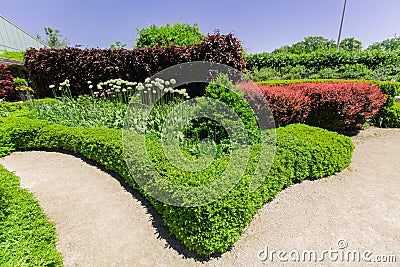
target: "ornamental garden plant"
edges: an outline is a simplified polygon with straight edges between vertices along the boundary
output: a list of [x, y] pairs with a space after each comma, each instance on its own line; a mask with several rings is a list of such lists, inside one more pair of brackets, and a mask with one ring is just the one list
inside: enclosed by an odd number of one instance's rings
[[[134, 86], [138, 93], [146, 87], [147, 93], [153, 93], [153, 89], [168, 81], [156, 80], [134, 85], [119, 80], [99, 83], [96, 87], [99, 91], [104, 89], [104, 95], [96, 91], [92, 95], [75, 98], [67, 91], [69, 84], [66, 80], [57, 89], [61, 94], [60, 99], [37, 101], [25, 105], [33, 112], [27, 116], [19, 117], [15, 114], [1, 120], [1, 150], [4, 155], [16, 150], [37, 149], [61, 149], [80, 154], [119, 174], [134, 188], [143, 194], [161, 214], [165, 224], [174, 236], [181, 240], [189, 249], [205, 255], [224, 252], [232, 246], [260, 207], [286, 186], [304, 179], [316, 179], [335, 173], [350, 164], [353, 146], [349, 138], [317, 128], [297, 124], [277, 129], [277, 150], [268, 176], [256, 191], [249, 191], [249, 187], [258, 164], [258, 158], [261, 147], [254, 138], [250, 150], [250, 159], [244, 175], [236, 186], [224, 198], [206, 205], [191, 207], [179, 207], [162, 203], [149, 196], [136, 184], [128, 170], [124, 159], [120, 128], [114, 122], [109, 124], [113, 129], [104, 128], [103, 121], [96, 125], [87, 126], [86, 121], [96, 121], [91, 118], [78, 116], [71, 122], [68, 117], [73, 109], [80, 110], [84, 106], [94, 106], [92, 116], [99, 113], [99, 107], [111, 110], [118, 105], [124, 107], [123, 98], [113, 97], [112, 94], [122, 94], [122, 86]], [[211, 166], [201, 173], [189, 174], [172, 166], [165, 157], [158, 137], [163, 134], [160, 126], [168, 115], [168, 110], [173, 103], [166, 100], [152, 115], [154, 119], [148, 124], [145, 138], [152, 161], [164, 178], [179, 184], [209, 183], [219, 176], [229, 162], [230, 150], [225, 148], [229, 143], [223, 131], [217, 131], [217, 125], [211, 125], [206, 122], [193, 122], [191, 133], [208, 125], [219, 135], [217, 144], [219, 151]], [[202, 150], [200, 141], [196, 135], [185, 135], [181, 143], [182, 151], [190, 158], [196, 158]], [[71, 109], [54, 108], [65, 113], [54, 116], [58, 123], [49, 122], [51, 111], [41, 120], [37, 120], [39, 110], [52, 110], [51, 106], [60, 104]], [[223, 99], [233, 99], [224, 88], [211, 84], [206, 89], [210, 97], [219, 97]], [[146, 172], [146, 162], [139, 157], [132, 163], [138, 174]], [[185, 91], [182, 90], [176, 94], [184, 98], [171, 97], [171, 101], [181, 101], [187, 98]], [[113, 92], [104, 85], [113, 84]], [[138, 99], [142, 101], [151, 101], [151, 97]], [[233, 105], [243, 105], [234, 100]], [[227, 81], [227, 86], [234, 86]], [[246, 116], [245, 110], [240, 115]], [[83, 114], [91, 114], [84, 110]], [[122, 83], [119, 89], [118, 81]], [[170, 79], [169, 84], [175, 83]], [[93, 84], [87, 83], [88, 88]]]
[[[344, 169], [350, 164], [354, 146], [349, 137], [337, 133], [350, 129], [358, 130], [367, 123], [385, 122], [387, 126], [398, 123], [398, 107], [394, 105], [393, 98], [399, 91], [398, 82], [322, 80], [263, 82], [256, 87], [247, 80], [236, 81], [227, 75], [217, 75], [213, 81], [205, 85], [177, 86], [181, 77], [151, 78], [158, 71], [179, 63], [198, 61], [221, 63], [245, 72], [245, 67], [254, 66], [260, 69], [266, 65], [279, 66], [285, 60], [321, 67], [336, 65], [337, 55], [313, 54], [307, 58], [292, 56], [248, 55], [244, 61], [242, 44], [232, 35], [217, 34], [199, 37], [188, 45], [177, 42], [175, 46], [140, 48], [134, 49], [82, 50], [74, 48], [30, 50], [25, 54], [25, 65], [28, 75], [27, 84], [21, 79], [13, 79], [4, 66], [2, 71], [3, 97], [10, 97], [16, 88], [32, 87], [35, 98], [22, 103], [0, 102], [0, 156], [8, 155], [14, 151], [54, 149], [76, 153], [94, 161], [120, 176], [151, 203], [160, 215], [169, 231], [189, 249], [201, 255], [217, 255], [230, 249], [261, 207], [283, 189], [294, 183], [326, 177]], [[217, 100], [228, 105], [243, 122], [244, 131], [248, 137], [248, 153], [230, 138], [230, 134], [218, 121], [201, 117], [190, 120], [173, 117], [170, 131], [175, 132], [181, 154], [190, 162], [206, 156], [212, 159], [211, 164], [199, 173], [178, 168], [169, 162], [161, 141], [166, 134], [166, 121], [171, 120], [171, 112], [185, 101], [195, 99], [200, 94], [211, 100]], [[176, 185], [193, 187], [210, 184], [223, 174], [234, 154], [248, 158], [241, 177], [228, 193], [216, 201], [196, 206], [178, 206], [162, 202], [147, 192], [133, 177], [145, 174], [152, 179], [156, 174]], [[277, 129], [259, 129], [256, 115], [248, 103], [256, 103], [257, 92], [261, 92], [272, 112], [269, 118], [275, 122]], [[122, 135], [128, 109], [130, 114], [128, 123], [137, 131], [128, 136], [133, 143], [129, 148], [136, 156], [129, 159], [127, 166]], [[6, 225], [11, 219], [7, 204], [12, 197], [1, 192], [10, 190], [4, 188], [0, 193], [0, 224]], [[274, 147], [271, 164], [259, 160], [266, 144]], [[255, 190], [250, 189], [258, 169], [269, 169]], [[216, 112], [216, 116], [236, 130], [235, 117]], [[212, 109], [217, 107], [198, 99], [199, 107]], [[143, 139], [146, 146], [146, 155], [140, 148]], [[55, 252], [52, 262], [56, 262], [60, 259]], [[159, 37], [164, 41], [169, 44], [172, 40]], [[45, 230], [54, 234], [53, 228], [49, 227]], [[54, 247], [52, 238], [47, 244]], [[145, 108], [153, 104], [151, 111]], [[142, 117], [150, 118], [143, 122]], [[159, 31], [170, 31], [166, 28]], [[214, 142], [203, 142], [208, 139]]]
[[[255, 140], [250, 150], [250, 160], [244, 176], [228, 195], [218, 201], [198, 207], [178, 207], [165, 204], [150, 197], [147, 197], [162, 216], [169, 230], [190, 249], [200, 254], [210, 255], [217, 252], [222, 253], [231, 247], [259, 208], [281, 190], [292, 183], [307, 179], [316, 179], [331, 174], [344, 168], [350, 163], [353, 146], [348, 138], [328, 131], [303, 125], [292, 125], [291, 127], [278, 129], [278, 146], [276, 155], [267, 179], [255, 192], [249, 192], [249, 185], [256, 165], [260, 147]], [[63, 82], [60, 87], [62, 96], [58, 99], [28, 102], [24, 107], [32, 112], [27, 116], [17, 117], [19, 111], [1, 120], [1, 150], [4, 155], [16, 150], [37, 149], [61, 149], [81, 154], [86, 157], [121, 175], [132, 187], [146, 195], [133, 179], [126, 167], [123, 152], [120, 127], [113, 123], [108, 124], [114, 129], [105, 129], [102, 121], [97, 125], [88, 126], [85, 121], [96, 121], [90, 118], [79, 119], [78, 114], [72, 122], [67, 119], [73, 109], [80, 110], [85, 106], [93, 106], [97, 114], [101, 106], [110, 111], [118, 105], [123, 106], [124, 102], [117, 101], [118, 97], [103, 98], [98, 94], [73, 98], [66, 90], [68, 82]], [[157, 171], [163, 174], [165, 178], [178, 183], [189, 183], [196, 181], [210, 182], [221, 173], [229, 160], [229, 150], [223, 148], [228, 143], [223, 135], [219, 138], [219, 152], [213, 163], [204, 173], [192, 175], [177, 170], [167, 162], [157, 137], [161, 135], [159, 123], [147, 125], [146, 138], [154, 165], [158, 167]], [[199, 140], [190, 138], [181, 142], [183, 152], [189, 157], [196, 158], [202, 150]], [[59, 106], [60, 104], [71, 109], [55, 108], [64, 111], [64, 115], [56, 114], [57, 124], [43, 119], [52, 117], [49, 112], [42, 120], [36, 119], [41, 109], [51, 110], [52, 105]], [[161, 121], [166, 118], [171, 101], [166, 101], [154, 114], [154, 121]], [[132, 163], [139, 174], [145, 171], [146, 163], [140, 161]], [[207, 90], [212, 98], [212, 93], [223, 89], [211, 84]], [[109, 85], [116, 82], [105, 82], [99, 84], [98, 90], [106, 88], [105, 84]], [[136, 87], [151, 88], [141, 84], [137, 83]], [[176, 94], [186, 98], [185, 91]], [[329, 165], [321, 159], [330, 158]], [[179, 101], [178, 97], [173, 97], [172, 101]], [[229, 93], [225, 92], [226, 98], [230, 98]], [[153, 86], [159, 86], [155, 80]], [[133, 85], [121, 82], [121, 85]], [[158, 80], [159, 84], [167, 82]], [[66, 124], [71, 126], [64, 126], [58, 123]], [[119, 87], [114, 87], [114, 93]], [[199, 124], [200, 129], [205, 125]], [[154, 92], [153, 88], [147, 92]]]

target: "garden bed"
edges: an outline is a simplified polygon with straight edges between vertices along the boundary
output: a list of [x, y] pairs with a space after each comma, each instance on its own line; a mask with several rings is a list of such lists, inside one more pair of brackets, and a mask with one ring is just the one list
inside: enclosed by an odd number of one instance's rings
[[[349, 138], [344, 136], [321, 129], [298, 124], [288, 126], [277, 129], [277, 151], [270, 171], [262, 185], [254, 192], [249, 192], [249, 187], [255, 162], [250, 160], [245, 174], [231, 192], [220, 200], [206, 205], [195, 207], [178, 207], [164, 204], [145, 194], [144, 195], [162, 216], [165, 224], [173, 235], [183, 242], [189, 249], [205, 255], [224, 252], [231, 248], [262, 205], [273, 198], [280, 191], [291, 184], [306, 179], [316, 179], [330, 175], [347, 167], [350, 163], [354, 146]], [[77, 153], [100, 164], [106, 168], [119, 174], [132, 187], [142, 193], [142, 189], [138, 187], [128, 171], [124, 160], [121, 134], [121, 130], [102, 128], [81, 128], [64, 126], [40, 120], [10, 117], [0, 119], [0, 150], [3, 156], [15, 150], [48, 149], [61, 149]], [[176, 174], [171, 166], [160, 164], [164, 169], [165, 176]], [[143, 162], [135, 163], [139, 172], [144, 166]], [[255, 144], [251, 149], [254, 154], [259, 148]], [[158, 150], [157, 144], [153, 143], [150, 149]], [[229, 158], [220, 158], [218, 162], [222, 163]]]

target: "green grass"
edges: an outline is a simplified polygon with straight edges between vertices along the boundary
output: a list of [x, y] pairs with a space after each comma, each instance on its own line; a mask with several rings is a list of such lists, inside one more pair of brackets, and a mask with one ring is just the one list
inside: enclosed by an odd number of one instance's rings
[[62, 266], [62, 256], [56, 249], [56, 242], [55, 225], [50, 222], [34, 196], [25, 189], [20, 188], [19, 179], [0, 165], [0, 266]]
[[4, 51], [0, 51], [0, 58], [5, 58], [24, 62], [24, 53], [26, 52], [16, 52]]

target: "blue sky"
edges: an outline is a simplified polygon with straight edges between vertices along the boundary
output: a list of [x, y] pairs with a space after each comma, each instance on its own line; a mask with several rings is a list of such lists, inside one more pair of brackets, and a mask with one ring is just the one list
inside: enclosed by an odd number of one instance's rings
[[[297, 42], [308, 36], [323, 36], [330, 39], [337, 39], [344, 0], [250, 0], [246, 1], [224, 0], [204, 0], [200, 1], [166, 0], [115, 1], [71, 0], [67, 1], [53, 0], [0, 0], [0, 12], [20, 26], [34, 35], [38, 33], [44, 37], [43, 27], [50, 27], [59, 29], [64, 37], [68, 39], [71, 45], [80, 44], [84, 47], [92, 47], [107, 48], [117, 40], [127, 44], [127, 48], [132, 48], [136, 36], [136, 28], [142, 28], [147, 27], [151, 24], [161, 25], [176, 23], [198, 23], [201, 31], [205, 33], [213, 33], [215, 29], [219, 29], [221, 33], [234, 33], [236, 37], [242, 41], [243, 45], [248, 53], [269, 52], [283, 45]], [[384, 40], [400, 34], [400, 0], [348, 0], [342, 38], [353, 37], [362, 41], [365, 47], [374, 42]]]

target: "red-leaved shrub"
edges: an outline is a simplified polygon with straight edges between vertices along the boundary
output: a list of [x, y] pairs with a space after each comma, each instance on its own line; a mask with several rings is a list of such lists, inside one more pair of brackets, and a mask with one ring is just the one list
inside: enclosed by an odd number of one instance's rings
[[[53, 85], [57, 86], [66, 79], [70, 80], [72, 94], [76, 95], [92, 93], [87, 84], [88, 80], [95, 84], [117, 78], [130, 81], [140, 81], [174, 65], [194, 61], [206, 61], [224, 64], [242, 71], [245, 67], [243, 56], [243, 49], [240, 41], [231, 34], [223, 35], [218, 33], [206, 37], [201, 44], [187, 46], [160, 48], [139, 48], [131, 50], [121, 49], [114, 50], [90, 49], [81, 50], [76, 48], [28, 50], [25, 54], [25, 66], [27, 70], [29, 83], [35, 91], [36, 97], [45, 97], [52, 96], [52, 91], [48, 86]], [[192, 96], [189, 86], [188, 93]]]
[[293, 89], [285, 86], [277, 86], [273, 87], [267, 86], [259, 86], [260, 90], [264, 95], [274, 116], [275, 123], [277, 127], [287, 125], [293, 123], [305, 123], [311, 109], [311, 102], [309, 97], [305, 95], [302, 91]]
[[363, 82], [337, 82], [333, 83], [309, 83], [293, 85], [293, 89], [300, 89], [307, 96], [311, 98], [311, 111], [307, 120], [307, 124], [331, 130], [339, 130], [349, 128], [355, 128], [361, 126], [368, 119], [379, 112], [386, 100], [386, 96], [381, 92], [378, 86]]
[[0, 98], [6, 98], [7, 100], [11, 100], [15, 98], [15, 87], [13, 81], [13, 76], [12, 76], [10, 71], [6, 68], [6, 65], [2, 64], [0, 64]]
[[363, 124], [368, 119], [377, 114], [386, 101], [386, 97], [377, 86], [363, 82], [332, 82], [328, 83], [303, 83], [278, 86], [258, 85], [260, 89], [264, 94], [274, 115], [275, 122], [278, 127], [293, 123], [300, 122], [334, 131], [357, 128]]

